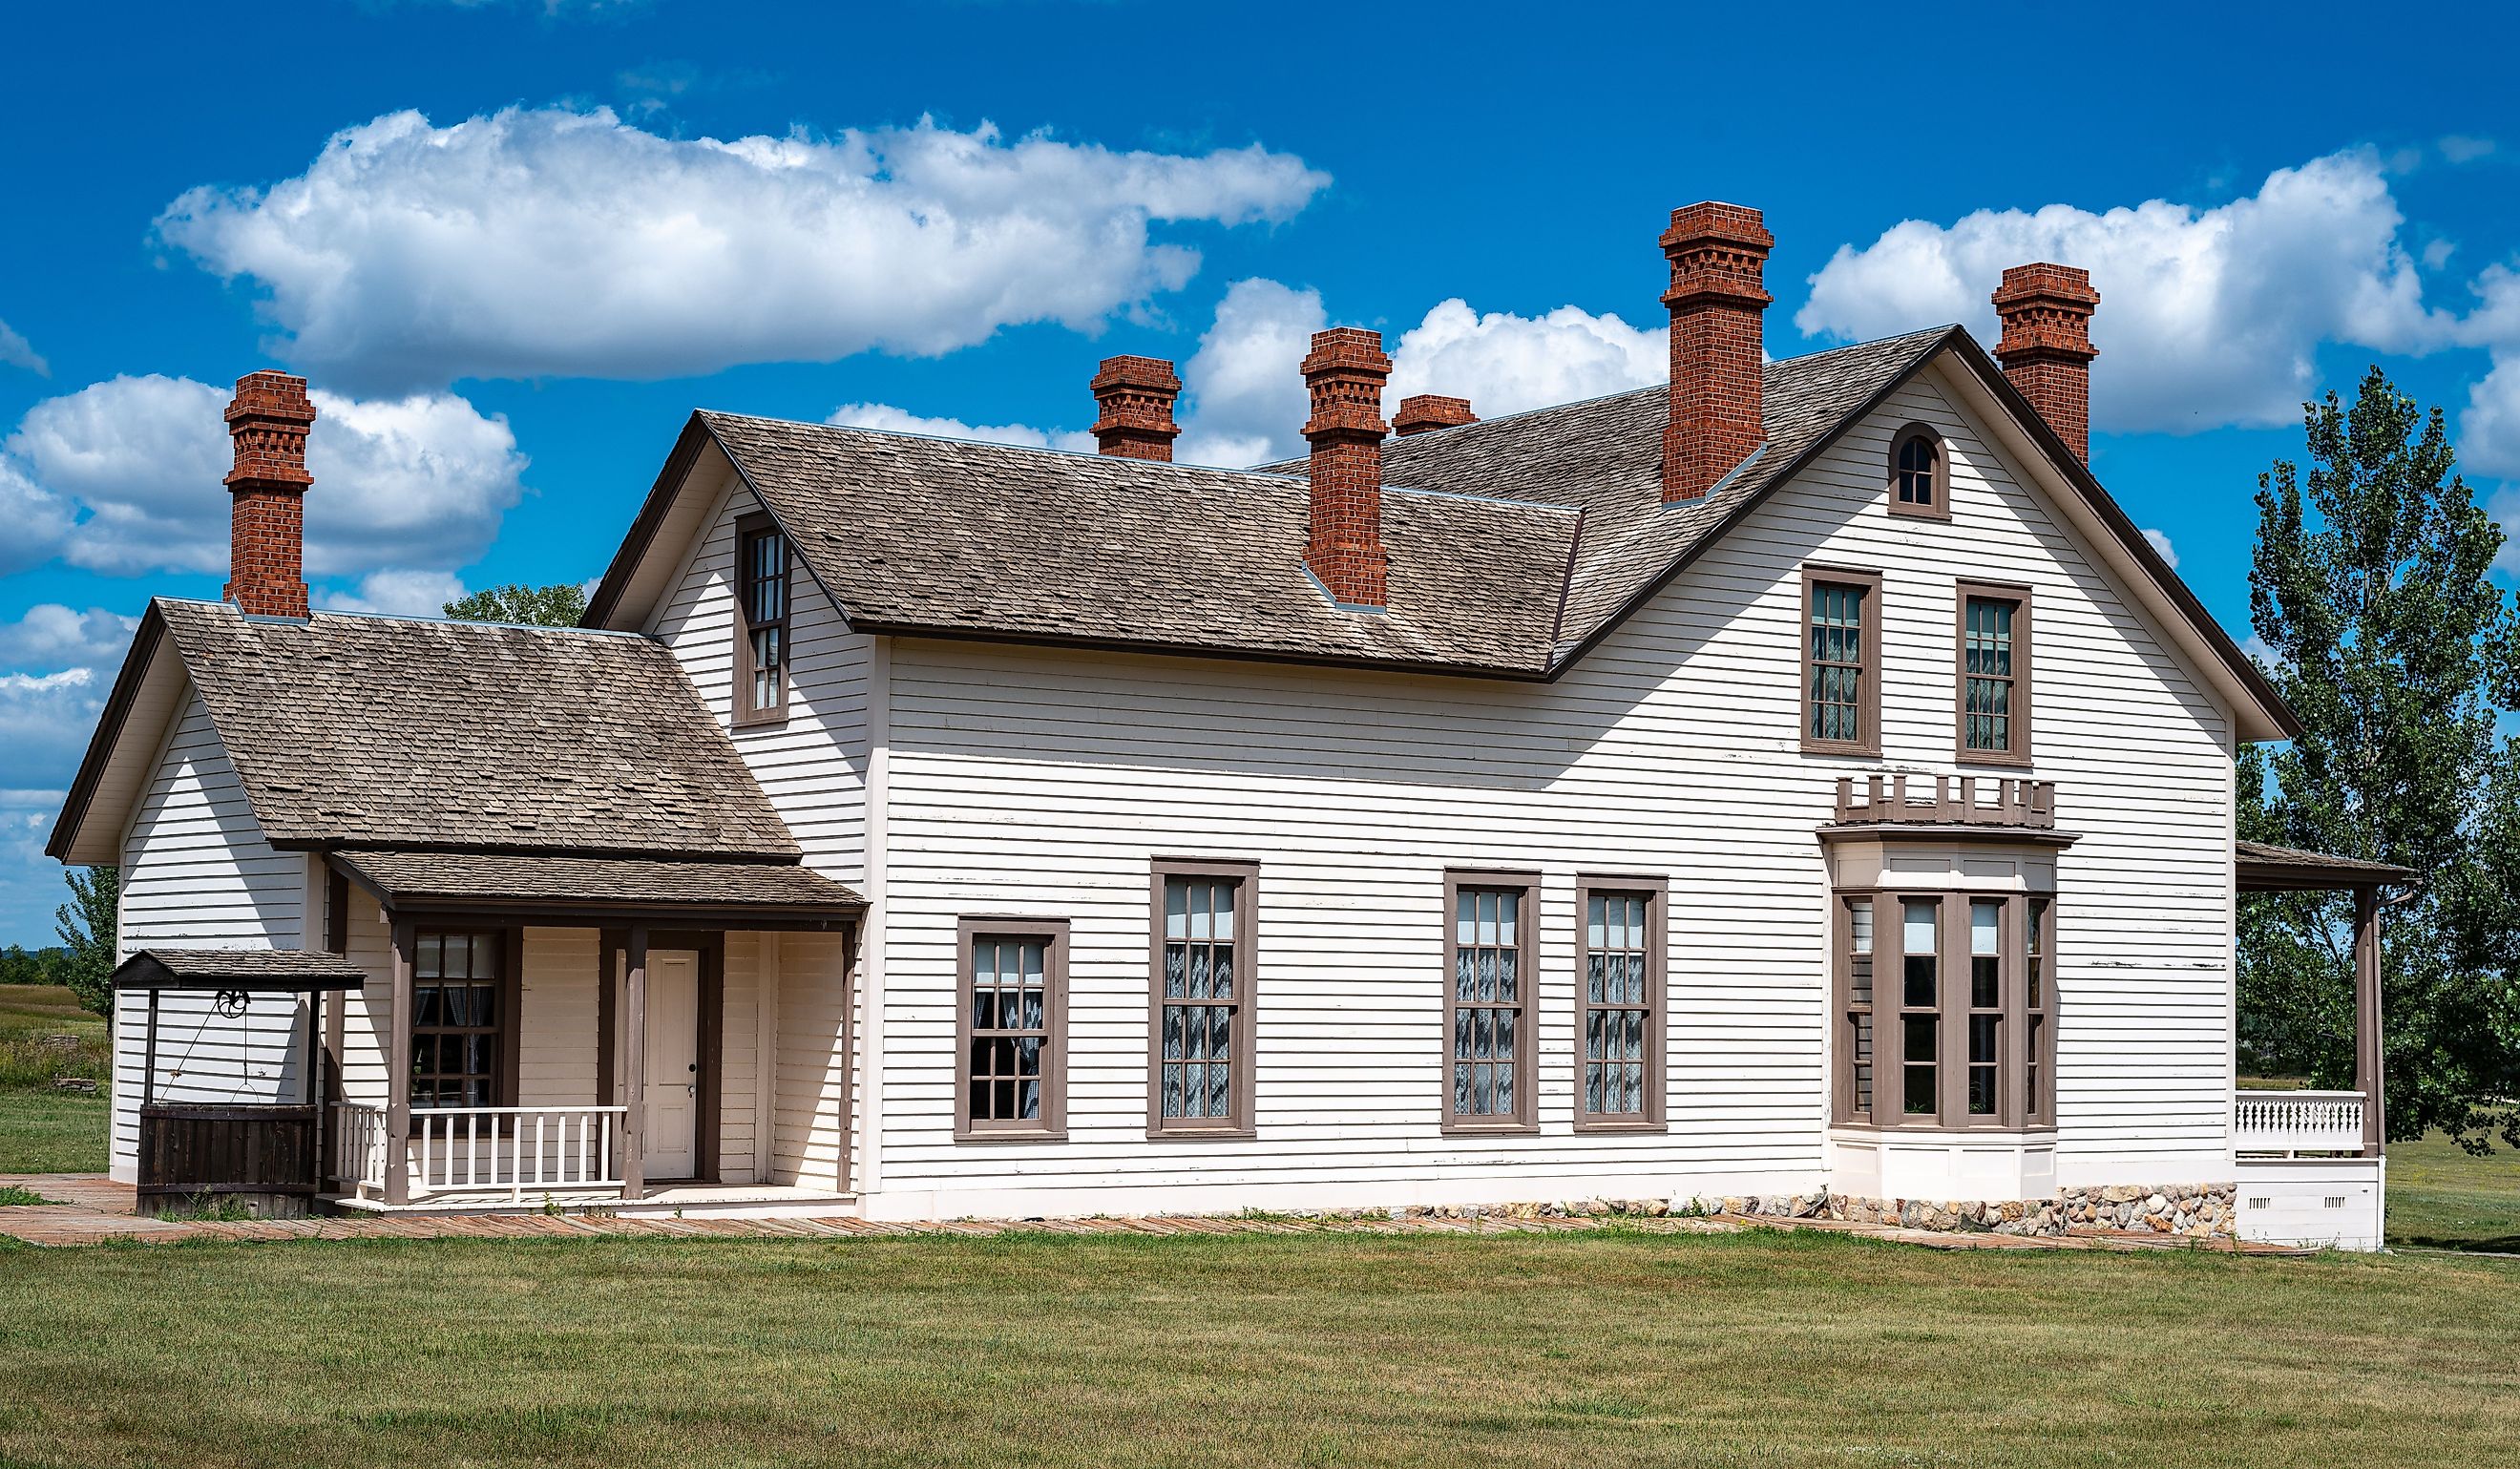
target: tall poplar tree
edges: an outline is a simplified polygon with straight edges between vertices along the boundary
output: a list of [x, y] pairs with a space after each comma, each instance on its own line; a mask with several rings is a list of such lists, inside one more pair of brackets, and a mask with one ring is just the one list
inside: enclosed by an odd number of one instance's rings
[[[2260, 530], [2251, 577], [2253, 629], [2272, 654], [2272, 678], [2307, 729], [2285, 747], [2241, 752], [2241, 836], [2407, 867], [2419, 877], [2384, 914], [2383, 995], [2387, 1123], [2392, 1139], [2442, 1130], [2474, 1152], [2520, 1140], [2520, 779], [2509, 712], [2520, 705], [2520, 608], [2488, 577], [2505, 537], [2458, 476], [2440, 409], [2423, 410], [2373, 367], [2349, 405], [2332, 392], [2305, 408], [2308, 471], [2281, 460], [2259, 482]], [[2350, 1086], [2354, 1065], [2350, 894], [2253, 894], [2243, 905], [2239, 951], [2242, 1044], [2254, 1065], [2307, 1072], [2321, 1086]]]

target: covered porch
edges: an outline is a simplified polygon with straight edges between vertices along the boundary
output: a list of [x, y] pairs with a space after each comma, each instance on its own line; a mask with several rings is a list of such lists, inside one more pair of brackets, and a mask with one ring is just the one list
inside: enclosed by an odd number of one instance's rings
[[364, 995], [339, 1001], [323, 1017], [329, 1060], [328, 1203], [374, 1212], [598, 1208], [625, 1212], [830, 1212], [850, 1202], [851, 957], [864, 903], [844, 885], [794, 865], [366, 851], [331, 854], [333, 937], [373, 974]]
[[2375, 1250], [2383, 1244], [2386, 1167], [2381, 998], [2381, 888], [2408, 883], [2415, 873], [2394, 866], [2241, 840], [2235, 844], [2235, 884], [2237, 892], [2346, 891], [2354, 896], [2353, 960], [2356, 1029], [2354, 1089], [2328, 1091], [2234, 1091], [2231, 1131], [2237, 1187], [2237, 1227], [2244, 1240]]

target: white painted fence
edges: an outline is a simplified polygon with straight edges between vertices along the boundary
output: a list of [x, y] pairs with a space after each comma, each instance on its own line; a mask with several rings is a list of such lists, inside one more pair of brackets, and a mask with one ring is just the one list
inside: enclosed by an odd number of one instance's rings
[[[505, 1192], [513, 1202], [543, 1190], [617, 1189], [621, 1183], [615, 1159], [626, 1106], [565, 1106], [542, 1107], [415, 1108], [408, 1147], [408, 1194], [415, 1199], [428, 1194]], [[384, 1109], [361, 1104], [336, 1106], [336, 1176], [373, 1190], [383, 1188], [388, 1142]]]
[[2364, 1096], [2358, 1091], [2242, 1091], [2234, 1093], [2233, 1146], [2236, 1153], [2292, 1157], [2307, 1153], [2358, 1154], [2363, 1145]]

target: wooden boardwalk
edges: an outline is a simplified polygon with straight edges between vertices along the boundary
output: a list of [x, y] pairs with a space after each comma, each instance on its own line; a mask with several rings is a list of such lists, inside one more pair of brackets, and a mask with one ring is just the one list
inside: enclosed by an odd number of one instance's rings
[[0, 1175], [0, 1188], [18, 1186], [58, 1203], [0, 1207], [0, 1233], [39, 1247], [91, 1245], [116, 1240], [143, 1243], [379, 1239], [773, 1238], [811, 1239], [1023, 1234], [1165, 1236], [1260, 1234], [1492, 1235], [1579, 1233], [1612, 1227], [1657, 1233], [1727, 1233], [1755, 1228], [1818, 1229], [1944, 1249], [2124, 1251], [2201, 1248], [2223, 1253], [2292, 1256], [2311, 1252], [2290, 1247], [2229, 1242], [2201, 1243], [2152, 1234], [2084, 1231], [2060, 1238], [1951, 1233], [1846, 1223], [1737, 1217], [1565, 1216], [1398, 1217], [1187, 1216], [1009, 1221], [874, 1222], [842, 1216], [809, 1218], [617, 1216], [604, 1213], [341, 1216], [288, 1220], [161, 1220], [135, 1217], [132, 1187], [91, 1175]]

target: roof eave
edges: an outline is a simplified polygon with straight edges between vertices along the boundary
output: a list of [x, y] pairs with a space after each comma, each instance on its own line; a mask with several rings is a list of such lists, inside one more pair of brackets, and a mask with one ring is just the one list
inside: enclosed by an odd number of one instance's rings
[[143, 615], [82, 760], [46, 844], [46, 854], [68, 865], [74, 865], [72, 853], [77, 852], [97, 790], [120, 747], [130, 714], [160, 650], [168, 645], [166, 622], [154, 598]]
[[644, 558], [701, 449], [714, 438], [702, 412], [691, 413], [660, 471], [589, 601], [578, 626], [591, 629], [609, 628], [611, 616], [630, 580]]
[[2016, 426], [2042, 450], [2050, 464], [2087, 501], [2120, 545], [2162, 591], [2246, 694], [2257, 704], [2273, 735], [2241, 734], [2243, 739], [2297, 737], [2306, 732], [2297, 714], [2185, 583], [2150, 544], [2131, 518], [1979, 343], [1956, 328], [1957, 342], [1948, 342], [1982, 384], [2009, 410]]

